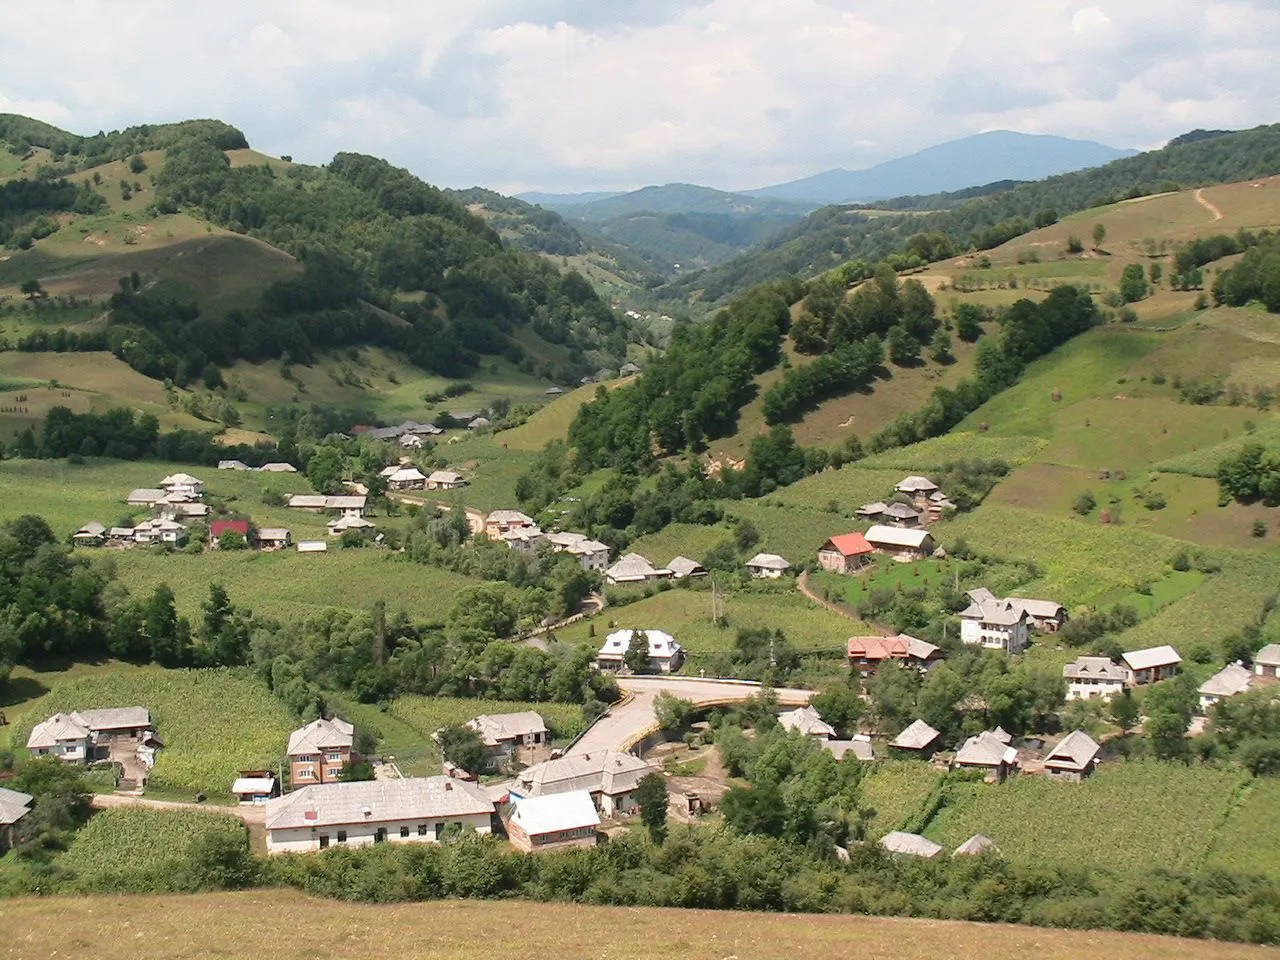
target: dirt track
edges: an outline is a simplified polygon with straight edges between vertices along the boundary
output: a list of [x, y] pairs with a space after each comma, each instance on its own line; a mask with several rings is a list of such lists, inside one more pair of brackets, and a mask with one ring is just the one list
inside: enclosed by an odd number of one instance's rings
[[92, 799], [93, 807], [100, 809], [118, 808], [135, 806], [169, 810], [191, 810], [237, 817], [250, 825], [262, 825], [265, 821], [265, 806], [225, 806], [156, 800], [145, 797], [122, 794], [95, 794]]

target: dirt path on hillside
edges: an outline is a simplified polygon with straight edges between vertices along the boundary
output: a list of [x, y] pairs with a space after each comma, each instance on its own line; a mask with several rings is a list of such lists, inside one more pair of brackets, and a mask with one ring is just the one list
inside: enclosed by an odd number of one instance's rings
[[166, 810], [192, 810], [236, 817], [252, 826], [259, 826], [265, 823], [265, 807], [260, 805], [250, 806], [224, 806], [156, 800], [141, 796], [114, 794], [95, 794], [92, 799], [92, 805], [98, 809], [105, 809], [135, 806]]
[[796, 583], [799, 590], [805, 597], [821, 606], [829, 611], [846, 619], [862, 622], [854, 613], [842, 605], [833, 603], [820, 596], [809, 586], [808, 577], [808, 572], [804, 571], [797, 578]]
[[1199, 204], [1206, 208], [1213, 216], [1214, 223], [1224, 219], [1224, 215], [1218, 206], [1203, 195], [1203, 188], [1198, 188], [1195, 192], [1195, 198]]

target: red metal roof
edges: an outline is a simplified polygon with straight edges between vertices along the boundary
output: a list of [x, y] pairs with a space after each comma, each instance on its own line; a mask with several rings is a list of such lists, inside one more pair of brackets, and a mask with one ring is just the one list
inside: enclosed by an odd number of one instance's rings
[[832, 537], [829, 542], [844, 556], [848, 557], [871, 553], [875, 550], [861, 532], [853, 532], [846, 534]]
[[250, 531], [250, 525], [248, 520], [223, 520], [221, 521], [213, 521], [210, 526], [210, 530], [211, 536], [215, 539], [226, 533], [231, 532], [239, 533], [247, 538]]

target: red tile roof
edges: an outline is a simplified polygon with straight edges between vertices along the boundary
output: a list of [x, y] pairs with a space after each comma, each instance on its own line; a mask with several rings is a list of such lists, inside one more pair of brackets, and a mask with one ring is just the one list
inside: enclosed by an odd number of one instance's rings
[[845, 557], [855, 556], [872, 553], [874, 549], [861, 532], [853, 532], [833, 537], [828, 542]]
[[210, 526], [210, 534], [215, 539], [226, 533], [231, 532], [238, 533], [247, 538], [249, 536], [250, 528], [249, 520], [224, 520], [222, 521], [213, 521]]

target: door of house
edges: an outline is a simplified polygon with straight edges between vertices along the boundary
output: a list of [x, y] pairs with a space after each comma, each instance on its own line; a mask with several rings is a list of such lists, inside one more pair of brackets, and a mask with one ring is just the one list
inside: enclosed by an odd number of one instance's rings
[[329, 847], [330, 838], [328, 834], [321, 834], [319, 837], [319, 848], [323, 850]]
[[385, 842], [387, 836], [387, 832], [385, 828], [378, 828], [374, 837], [374, 842], [377, 843]]
[[434, 825], [435, 838], [438, 842], [442, 837], [445, 827], [445, 822], [439, 822]]

